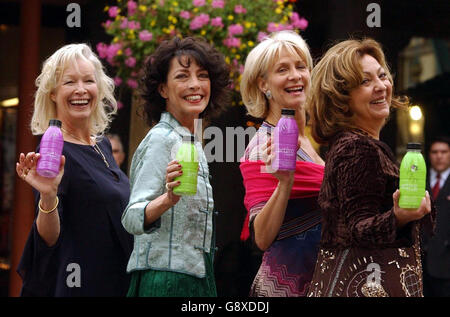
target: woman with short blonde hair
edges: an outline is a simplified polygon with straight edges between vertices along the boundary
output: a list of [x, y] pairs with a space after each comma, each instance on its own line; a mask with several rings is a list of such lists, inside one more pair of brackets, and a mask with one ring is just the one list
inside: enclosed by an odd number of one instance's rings
[[69, 64], [73, 64], [77, 69], [77, 61], [81, 60], [88, 61], [94, 66], [94, 72], [98, 90], [98, 103], [95, 107], [89, 121], [89, 130], [91, 135], [102, 135], [112, 120], [112, 116], [117, 112], [117, 103], [114, 94], [115, 85], [113, 80], [105, 74], [103, 65], [87, 44], [69, 44], [60, 49], [44, 62], [41, 74], [37, 77], [36, 82], [37, 91], [35, 95], [34, 110], [31, 123], [31, 130], [34, 135], [39, 135], [44, 133], [48, 126], [49, 119], [56, 117], [56, 107], [55, 102], [51, 99], [50, 94], [56, 87], [61, 78], [64, 70]]
[[245, 104], [249, 114], [257, 118], [263, 118], [267, 117], [269, 110], [268, 100], [263, 92], [258, 86], [253, 84], [261, 77], [266, 77], [268, 69], [276, 62], [282, 50], [285, 50], [291, 54], [297, 54], [305, 63], [310, 73], [313, 67], [313, 61], [308, 46], [302, 37], [292, 31], [283, 31], [266, 38], [249, 53], [246, 59], [245, 66], [240, 85], [240, 90], [243, 102]]
[[[130, 191], [128, 178], [116, 164], [108, 137], [102, 137], [117, 107], [115, 98], [113, 81], [104, 72], [99, 60], [86, 44], [70, 44], [59, 49], [44, 62], [42, 72], [36, 81], [37, 89], [34, 111], [31, 126], [33, 134], [37, 135], [45, 133], [50, 119], [59, 121], [64, 139], [59, 174], [51, 179], [37, 174], [36, 168], [40, 157], [40, 146], [33, 152], [21, 153], [16, 168], [17, 174], [27, 183], [35, 189], [36, 201], [34, 208], [36, 216], [17, 271], [23, 279], [21, 296], [124, 296], [129, 286], [129, 278], [126, 273], [126, 266], [132, 247], [132, 238], [121, 225], [120, 220], [129, 198]], [[82, 275], [72, 283], [66, 282], [68, 273], [76, 268]]]
[[[261, 265], [251, 287], [250, 296], [291, 297], [305, 296], [313, 273], [321, 233], [320, 214], [317, 207], [317, 196], [323, 176], [323, 161], [315, 151], [305, 133], [306, 119], [305, 103], [310, 90], [310, 72], [312, 68], [312, 59], [305, 41], [293, 31], [282, 31], [273, 34], [255, 47], [248, 55], [241, 83], [241, 92], [245, 106], [251, 115], [265, 120], [247, 147], [241, 162], [240, 167], [246, 192], [244, 200], [248, 213], [241, 237], [245, 239], [250, 235], [257, 248], [264, 252]], [[275, 171], [267, 173], [261, 170], [270, 165], [272, 134], [284, 108], [294, 111], [299, 133], [295, 172]]]

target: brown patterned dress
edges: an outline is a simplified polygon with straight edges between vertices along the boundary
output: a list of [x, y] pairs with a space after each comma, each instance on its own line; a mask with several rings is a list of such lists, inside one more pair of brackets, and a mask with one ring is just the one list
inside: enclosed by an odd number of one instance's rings
[[[419, 240], [419, 222], [412, 222], [400, 229], [396, 229], [396, 222], [393, 211], [393, 194], [398, 187], [398, 169], [394, 155], [387, 145], [359, 131], [340, 133], [332, 140], [326, 161], [324, 178], [319, 196], [319, 203], [323, 213], [322, 235], [318, 257], [308, 296], [313, 297], [358, 297], [391, 296], [399, 297], [410, 296], [422, 296], [422, 275]], [[421, 221], [431, 223], [430, 214]]]

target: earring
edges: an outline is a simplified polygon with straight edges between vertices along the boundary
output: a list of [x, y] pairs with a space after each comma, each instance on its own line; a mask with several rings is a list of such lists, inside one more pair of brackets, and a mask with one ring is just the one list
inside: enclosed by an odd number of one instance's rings
[[267, 99], [271, 99], [272, 98], [272, 94], [270, 90], [267, 90], [265, 93], [265, 95]]

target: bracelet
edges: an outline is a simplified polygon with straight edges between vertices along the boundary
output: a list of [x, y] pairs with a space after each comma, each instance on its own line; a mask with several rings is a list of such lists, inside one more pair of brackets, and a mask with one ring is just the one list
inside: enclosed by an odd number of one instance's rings
[[39, 210], [41, 212], [46, 213], [44, 214], [49, 214], [53, 212], [55, 209], [56, 211], [57, 205], [58, 207], [59, 201], [58, 196], [56, 196], [56, 203], [54, 207], [52, 209], [48, 210], [44, 210], [41, 206], [41, 198], [38, 204]]

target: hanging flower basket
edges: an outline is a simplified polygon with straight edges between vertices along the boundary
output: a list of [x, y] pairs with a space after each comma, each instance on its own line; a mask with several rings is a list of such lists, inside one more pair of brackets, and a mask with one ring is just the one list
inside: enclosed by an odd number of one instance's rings
[[250, 0], [246, 1], [238, 0], [145, 0], [129, 1], [119, 0], [113, 2], [117, 5], [104, 7], [108, 18], [103, 24], [107, 34], [113, 37], [110, 43], [97, 43], [97, 50], [100, 58], [104, 59], [116, 69], [115, 85], [134, 89], [138, 86], [137, 78], [145, 60], [155, 49], [161, 41], [174, 37], [199, 36], [204, 38], [224, 54], [231, 70], [232, 88], [239, 93], [239, 85], [245, 62], [245, 58], [251, 49], [268, 34], [273, 31], [289, 29], [298, 31], [306, 29], [308, 21], [293, 10], [296, 0]]

